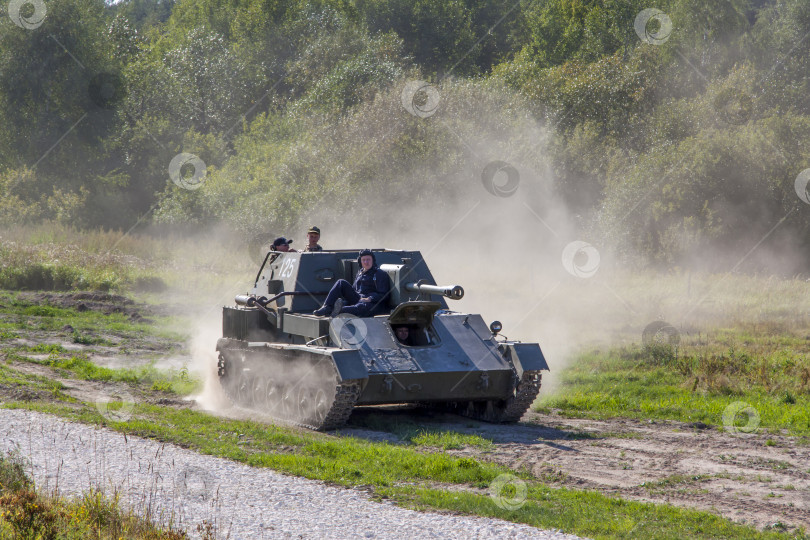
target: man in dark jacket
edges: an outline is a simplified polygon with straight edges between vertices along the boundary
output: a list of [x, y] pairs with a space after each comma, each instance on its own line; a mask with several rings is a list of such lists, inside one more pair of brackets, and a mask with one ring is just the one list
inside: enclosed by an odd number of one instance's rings
[[364, 250], [359, 254], [358, 262], [361, 268], [355, 280], [353, 285], [342, 279], [338, 280], [330, 291], [322, 307], [313, 313], [318, 316], [335, 316], [341, 313], [348, 313], [360, 317], [369, 317], [384, 311], [387, 298], [390, 289], [389, 276], [377, 266], [374, 254], [369, 250]]

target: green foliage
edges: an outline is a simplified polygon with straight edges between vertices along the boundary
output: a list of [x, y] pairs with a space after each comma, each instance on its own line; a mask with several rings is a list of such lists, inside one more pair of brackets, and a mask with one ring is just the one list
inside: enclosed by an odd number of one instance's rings
[[735, 402], [744, 401], [756, 409], [760, 429], [776, 431], [785, 429], [798, 435], [807, 435], [810, 431], [810, 365], [806, 340], [791, 333], [775, 333], [769, 326], [752, 330], [720, 331], [713, 339], [683, 343], [677, 349], [667, 344], [651, 344], [643, 348], [616, 348], [606, 351], [593, 351], [583, 354], [563, 375], [559, 392], [540, 400], [539, 408], [560, 408], [568, 414], [598, 417], [627, 416], [637, 418], [659, 418], [693, 422], [697, 421], [722, 426], [726, 407]]
[[[634, 17], [648, 4], [635, 0], [627, 2], [613, 0], [601, 1], [552, 0], [548, 2], [532, 2], [528, 7], [526, 17], [529, 30], [529, 37], [524, 50], [530, 53], [542, 67], [547, 67], [561, 64], [569, 60], [578, 59], [594, 62], [604, 55], [612, 55], [618, 51], [625, 53], [636, 44], [637, 38], [633, 29]], [[663, 10], [667, 9], [667, 1], [657, 7]]]
[[6, 456], [0, 456], [0, 495], [30, 488], [34, 483], [28, 477], [25, 471], [25, 463], [19, 454], [9, 452]]
[[[0, 255], [3, 259], [3, 264], [0, 268], [0, 288], [14, 290], [83, 290], [92, 289], [102, 291], [117, 289], [134, 279], [135, 269], [128, 268], [113, 256], [90, 257], [68, 246], [64, 247], [48, 246], [44, 249], [0, 243]], [[113, 271], [119, 264], [121, 272]]]
[[[153, 3], [131, 0], [108, 6], [100, 0], [66, 0], [49, 4], [46, 25], [35, 31], [19, 29], [6, 16], [0, 29], [0, 224], [34, 223], [47, 220], [87, 227], [102, 225], [128, 229], [133, 223], [154, 220], [179, 226], [225, 222], [240, 230], [291, 227], [315, 207], [345, 208], [357, 204], [359, 194], [395, 197], [435, 185], [456, 196], [471, 160], [493, 145], [507, 155], [529, 156], [527, 167], [552, 173], [553, 188], [582, 226], [627, 256], [661, 264], [687, 261], [697, 250], [738, 249], [749, 237], [756, 240], [787, 214], [778, 234], [799, 236], [810, 224], [789, 184], [810, 162], [806, 145], [810, 98], [805, 79], [810, 65], [810, 7], [801, 0], [750, 2], [742, 0], [666, 0], [655, 5], [672, 20], [672, 32], [661, 45], [645, 44], [635, 32], [636, 16], [649, 5], [639, 0], [552, 0], [545, 2], [494, 0], [195, 0]], [[404, 84], [413, 78], [436, 81], [441, 95], [441, 110], [431, 119], [410, 118], [399, 105]], [[206, 188], [192, 192], [175, 186], [168, 178], [167, 164], [180, 152], [194, 153], [208, 166]], [[546, 126], [542, 148], [525, 142], [518, 117]], [[7, 281], [56, 283], [59, 279], [41, 268]], [[491, 130], [490, 112], [511, 128]], [[91, 90], [106, 82], [111, 94], [101, 98]], [[496, 100], [518, 108], [491, 109]]]
[[109, 497], [101, 492], [92, 490], [72, 500], [44, 496], [35, 491], [32, 482], [23, 475], [21, 466], [14, 456], [0, 459], [0, 478], [10, 469], [22, 479], [5, 491], [0, 483], [0, 533], [4, 538], [81, 540], [88, 538], [129, 538], [141, 540], [182, 540], [188, 538], [185, 532], [174, 530], [171, 526], [160, 528], [131, 510], [125, 511], [121, 508], [118, 496]]

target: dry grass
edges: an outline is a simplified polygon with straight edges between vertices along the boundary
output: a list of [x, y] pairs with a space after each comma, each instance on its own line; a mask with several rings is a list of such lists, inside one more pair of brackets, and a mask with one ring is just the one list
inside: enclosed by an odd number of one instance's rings
[[53, 539], [80, 540], [91, 538], [100, 540], [126, 538], [141, 540], [181, 540], [187, 538], [186, 534], [171, 527], [159, 527], [148, 520], [122, 508], [117, 494], [111, 497], [97, 491], [91, 491], [76, 499], [68, 499], [40, 494], [25, 473], [25, 465], [18, 455], [11, 454], [0, 458], [0, 538], [49, 540]]

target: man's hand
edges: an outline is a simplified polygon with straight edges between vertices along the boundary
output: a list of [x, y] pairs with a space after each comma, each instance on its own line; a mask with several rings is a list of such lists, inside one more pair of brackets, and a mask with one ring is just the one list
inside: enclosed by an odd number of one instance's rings
[[372, 301], [373, 300], [369, 297], [361, 297], [360, 300], [361, 303], [367, 303]]

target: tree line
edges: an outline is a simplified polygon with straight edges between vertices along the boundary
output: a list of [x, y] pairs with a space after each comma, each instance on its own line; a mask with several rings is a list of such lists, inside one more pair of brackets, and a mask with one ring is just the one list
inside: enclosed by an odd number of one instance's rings
[[[241, 231], [285, 230], [319, 205], [350, 205], [362, 196], [430, 192], [451, 197], [463, 190], [471, 148], [497, 146], [548, 177], [554, 196], [564, 201], [582, 230], [615, 246], [619, 253], [647, 264], [678, 264], [699, 250], [739, 250], [770, 233], [777, 244], [803, 254], [810, 216], [795, 179], [810, 166], [810, 95], [807, 77], [810, 59], [810, 5], [800, 0], [666, 0], [654, 7], [637, 0], [303, 0], [126, 0], [109, 6], [101, 0], [45, 0], [42, 24], [33, 29], [7, 15], [0, 22], [0, 219], [5, 225], [52, 220], [87, 227], [129, 228], [137, 219], [179, 225], [224, 222]], [[401, 105], [403, 87], [416, 80], [432, 84], [442, 101], [434, 116], [408, 114]], [[171, 180], [166, 168], [179, 155], [196, 155], [205, 167], [205, 189], [189, 189]], [[22, 6], [19, 16], [33, 21], [35, 2]], [[531, 129], [543, 130], [543, 144], [525, 139]], [[201, 173], [181, 160], [177, 175]]]

